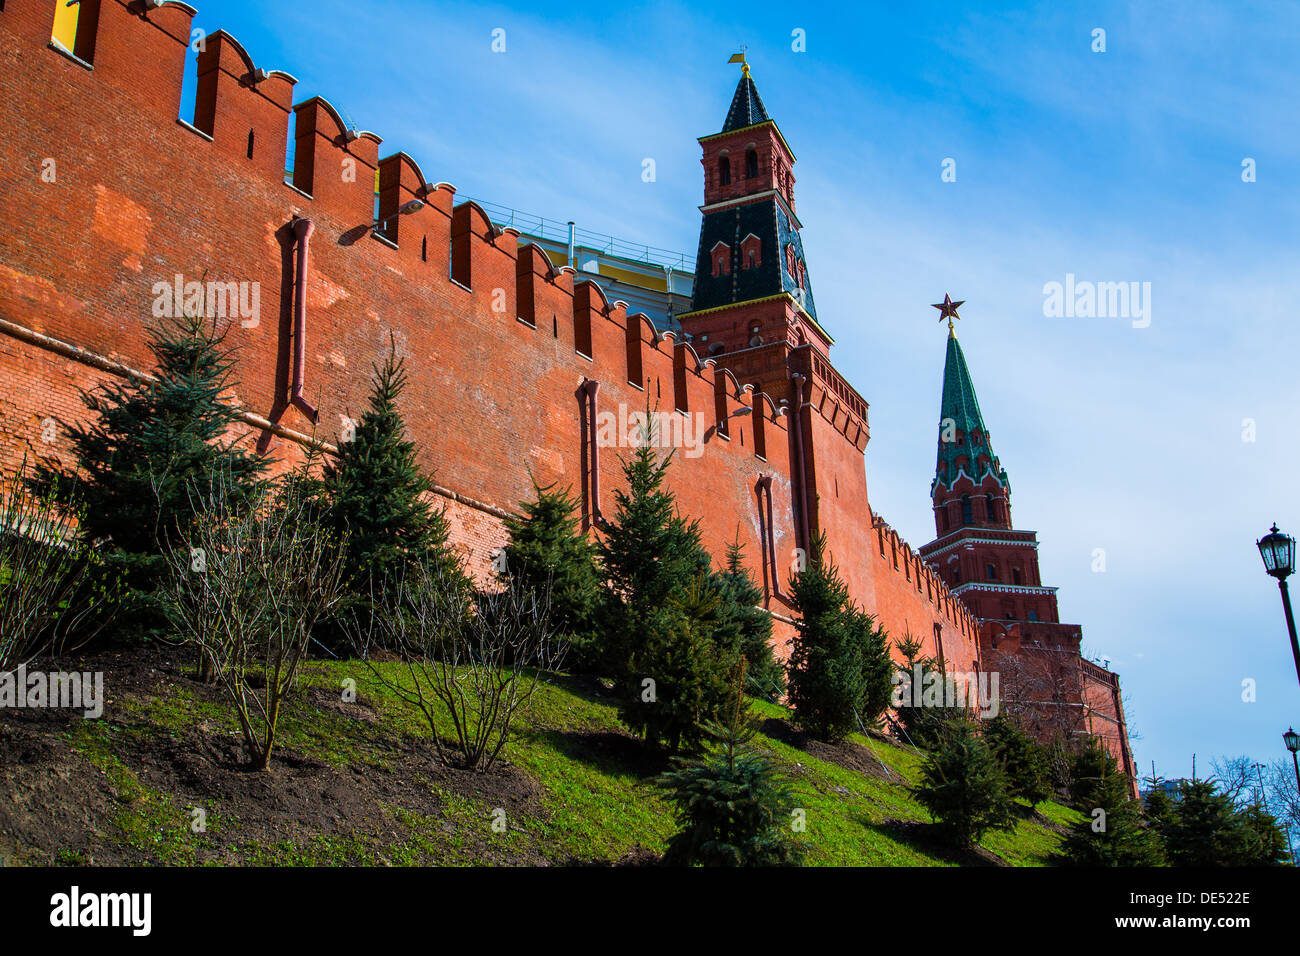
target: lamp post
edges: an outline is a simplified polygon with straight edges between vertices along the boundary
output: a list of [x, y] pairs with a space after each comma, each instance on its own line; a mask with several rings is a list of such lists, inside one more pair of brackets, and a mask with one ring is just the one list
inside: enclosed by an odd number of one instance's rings
[[1292, 755], [1293, 759], [1293, 764], [1295, 768], [1298, 792], [1300, 792], [1300, 758], [1297, 757], [1297, 751], [1300, 751], [1300, 734], [1298, 734], [1290, 727], [1287, 732], [1283, 735], [1285, 745]]
[[1278, 579], [1298, 678], [1300, 681], [1300, 644], [1297, 640], [1296, 627], [1290, 603], [1286, 579], [1295, 569], [1295, 539], [1280, 532], [1275, 522], [1268, 535], [1256, 542], [1268, 574]]

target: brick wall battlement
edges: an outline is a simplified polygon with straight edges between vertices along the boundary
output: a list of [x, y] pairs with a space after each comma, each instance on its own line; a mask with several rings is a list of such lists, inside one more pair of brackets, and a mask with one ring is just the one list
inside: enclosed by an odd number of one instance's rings
[[[403, 153], [380, 157], [380, 136], [351, 130], [324, 98], [293, 103], [295, 80], [289, 73], [260, 70], [238, 41], [221, 31], [208, 35], [199, 56], [193, 125], [180, 121], [182, 80], [194, 11], [185, 4], [82, 0], [77, 41], [71, 54], [51, 45], [54, 0], [5, 0], [0, 11], [0, 215], [8, 236], [0, 249], [0, 466], [13, 467], [24, 453], [66, 455], [63, 426], [86, 418], [79, 393], [115, 376], [147, 374], [153, 363], [146, 341], [163, 290], [193, 282], [257, 287], [258, 315], [230, 320], [228, 342], [239, 358], [233, 394], [256, 445], [285, 467], [309, 440], [337, 443], [366, 406], [371, 370], [394, 342], [411, 375], [402, 410], [447, 508], [455, 541], [475, 574], [486, 576], [492, 553], [506, 539], [500, 520], [533, 495], [533, 482], [567, 487], [582, 500], [587, 522], [614, 514], [627, 417], [650, 406], [677, 440], [669, 479], [683, 513], [700, 519], [706, 544], [717, 557], [737, 538], [774, 614], [782, 647], [791, 635], [788, 578], [798, 543], [792, 494], [791, 408], [752, 385], [762, 379], [720, 367], [567, 268], [554, 268], [541, 249], [494, 225], [447, 182], [430, 182], [414, 159]], [[866, 402], [821, 358], [811, 377], [806, 441], [820, 450], [809, 478], [809, 502], [859, 605], [878, 616], [895, 638], [911, 632], [958, 669], [978, 667], [977, 622], [907, 544], [871, 513], [865, 486]], [[302, 302], [296, 296], [304, 219], [311, 223]]]

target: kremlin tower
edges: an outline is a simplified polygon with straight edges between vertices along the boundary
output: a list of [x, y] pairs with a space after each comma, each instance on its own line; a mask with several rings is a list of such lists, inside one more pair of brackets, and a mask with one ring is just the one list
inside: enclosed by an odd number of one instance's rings
[[935, 475], [930, 488], [937, 538], [918, 549], [921, 556], [979, 620], [980, 659], [985, 670], [999, 672], [1003, 708], [1020, 716], [1043, 742], [1088, 732], [1102, 738], [1130, 779], [1134, 773], [1116, 675], [1081, 656], [1081, 626], [1060, 623], [1055, 587], [1044, 586], [1039, 570], [1037, 533], [1012, 527], [1011, 490], [1007, 472], [994, 450], [992, 438], [981, 411], [969, 368], [953, 327], [959, 303], [948, 298], [935, 306], [949, 322], [943, 379]]

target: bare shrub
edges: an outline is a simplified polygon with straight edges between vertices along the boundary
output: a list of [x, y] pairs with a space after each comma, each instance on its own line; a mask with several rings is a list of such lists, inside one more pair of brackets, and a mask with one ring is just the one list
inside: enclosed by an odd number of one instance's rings
[[313, 627], [338, 605], [343, 593], [343, 552], [340, 540], [319, 526], [304, 488], [306, 477], [295, 474], [280, 483], [270, 495], [251, 507], [241, 506], [236, 496], [227, 495], [224, 481], [212, 484], [188, 545], [169, 552], [170, 575], [166, 588], [166, 612], [180, 639], [195, 645], [210, 664], [214, 678], [232, 702], [254, 767], [268, 769], [282, 707], [309, 646]]
[[[394, 585], [372, 587], [373, 615], [353, 621], [352, 636], [358, 651], [378, 681], [406, 703], [419, 709], [426, 719], [439, 758], [450, 765], [454, 756], [463, 767], [483, 773], [493, 765], [507, 742], [515, 718], [529, 706], [543, 672], [558, 668], [565, 648], [552, 622], [549, 591], [510, 580], [501, 591], [477, 594], [461, 578], [449, 575], [430, 562], [415, 561], [399, 574]], [[402, 663], [405, 679], [373, 662], [378, 648], [394, 656]], [[438, 731], [440, 711], [453, 727], [454, 744]]]
[[20, 468], [0, 478], [0, 671], [10, 671], [45, 653], [65, 650], [70, 639], [87, 637], [110, 617], [112, 602], [106, 591], [108, 579], [99, 572], [103, 565], [95, 551], [87, 546], [79, 530], [78, 511], [60, 504], [51, 496], [30, 491], [25, 460]]

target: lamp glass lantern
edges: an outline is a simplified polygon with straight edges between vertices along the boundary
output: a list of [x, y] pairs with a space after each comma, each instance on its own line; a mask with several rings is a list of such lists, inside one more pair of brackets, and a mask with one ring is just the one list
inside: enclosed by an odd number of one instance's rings
[[1275, 523], [1268, 534], [1256, 543], [1264, 563], [1267, 573], [1281, 580], [1289, 576], [1295, 569], [1295, 539], [1280, 532]]
[[1300, 734], [1296, 733], [1293, 729], [1289, 728], [1287, 732], [1283, 734], [1284, 743], [1287, 749], [1294, 754], [1300, 751]]

